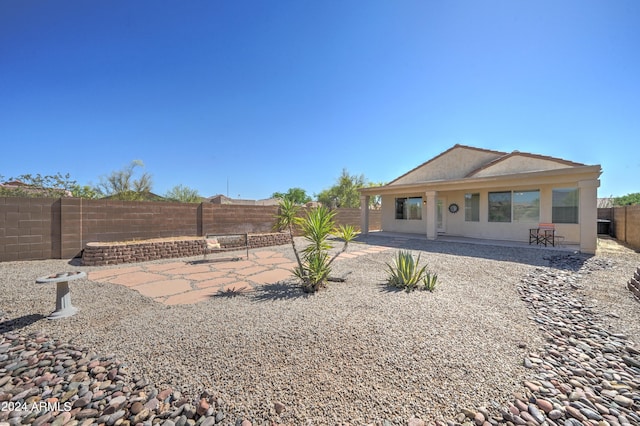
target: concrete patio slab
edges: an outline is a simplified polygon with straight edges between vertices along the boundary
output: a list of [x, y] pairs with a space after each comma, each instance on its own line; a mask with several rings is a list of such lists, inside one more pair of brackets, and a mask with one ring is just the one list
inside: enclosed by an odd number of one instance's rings
[[137, 271], [129, 274], [119, 275], [110, 280], [111, 283], [123, 285], [128, 287], [132, 287], [151, 282], [156, 281], [162, 281], [166, 280], [166, 276], [161, 274], [145, 272], [141, 271]]
[[[248, 259], [238, 260], [211, 260], [207, 262], [169, 261], [165, 263], [144, 263], [129, 267], [116, 267], [92, 271], [88, 273], [89, 280], [126, 286], [160, 303], [171, 305], [198, 303], [208, 299], [217, 294], [231, 293], [240, 294], [252, 291], [258, 286], [274, 284], [293, 278], [292, 269], [298, 266], [295, 261], [286, 257], [280, 252], [269, 249], [256, 249], [251, 251]], [[351, 259], [371, 253], [389, 250], [389, 247], [375, 246], [348, 253], [341, 253], [337, 259]]]
[[169, 297], [163, 301], [164, 304], [169, 305], [191, 304], [201, 302], [209, 299], [215, 295], [219, 291], [219, 287], [206, 288], [208, 289], [195, 290], [175, 295]]
[[180, 275], [209, 272], [211, 268], [207, 265], [191, 265], [183, 263], [180, 266], [164, 271], [166, 274]]
[[282, 269], [275, 269], [247, 277], [247, 279], [255, 283], [260, 284], [275, 284], [286, 279], [291, 278], [292, 274], [290, 271]]
[[253, 261], [249, 260], [245, 260], [243, 261], [233, 261], [221, 262], [216, 264], [216, 269], [240, 269], [250, 267], [256, 264]]
[[116, 268], [102, 270], [90, 271], [88, 274], [89, 279], [96, 281], [99, 281], [120, 275], [134, 273], [142, 270], [140, 266], [132, 266], [134, 267]]
[[210, 272], [188, 273], [182, 275], [185, 279], [197, 281], [214, 279], [226, 276], [229, 273], [226, 271], [208, 271]]
[[172, 263], [160, 264], [153, 264], [146, 266], [146, 270], [150, 272], [156, 272], [154, 271], [161, 272], [168, 271], [168, 270], [180, 268], [184, 266], [184, 262], [170, 262]]
[[225, 277], [220, 277], [215, 279], [198, 282], [195, 286], [200, 289], [208, 288], [213, 287], [221, 287], [227, 284], [238, 280], [234, 277], [223, 276]]
[[153, 298], [157, 298], [187, 292], [192, 290], [191, 284], [188, 280], [181, 279], [158, 281], [137, 286], [134, 289], [142, 294], [142, 295]]

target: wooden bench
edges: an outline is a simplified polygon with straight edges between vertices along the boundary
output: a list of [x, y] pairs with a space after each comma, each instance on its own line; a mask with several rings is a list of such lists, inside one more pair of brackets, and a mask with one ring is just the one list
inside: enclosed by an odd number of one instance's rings
[[556, 229], [554, 223], [539, 223], [538, 227], [529, 229], [529, 242], [530, 246], [534, 241], [536, 245], [543, 244], [545, 247], [549, 245], [555, 246], [557, 242], [559, 243], [564, 237], [556, 235]]
[[226, 252], [243, 250], [246, 251], [246, 257], [249, 258], [249, 253], [248, 234], [206, 234], [204, 237], [205, 248], [204, 246], [204, 259], [207, 260], [207, 254], [212, 253]]

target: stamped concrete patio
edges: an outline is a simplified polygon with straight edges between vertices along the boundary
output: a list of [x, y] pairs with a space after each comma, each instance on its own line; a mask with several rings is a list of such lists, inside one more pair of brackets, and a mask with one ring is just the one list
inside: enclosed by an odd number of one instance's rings
[[[256, 286], [277, 283], [291, 278], [295, 262], [276, 251], [267, 248], [251, 250], [247, 259], [234, 260], [222, 259], [187, 261], [173, 260], [166, 263], [148, 263], [134, 264], [128, 267], [117, 267], [92, 271], [88, 273], [88, 278], [93, 281], [122, 285], [135, 290], [144, 295], [167, 305], [189, 304], [201, 302], [213, 296], [229, 293], [240, 293], [252, 291]], [[367, 245], [360, 250], [340, 254], [336, 260], [359, 257], [370, 253], [377, 253], [392, 249], [388, 247]]]

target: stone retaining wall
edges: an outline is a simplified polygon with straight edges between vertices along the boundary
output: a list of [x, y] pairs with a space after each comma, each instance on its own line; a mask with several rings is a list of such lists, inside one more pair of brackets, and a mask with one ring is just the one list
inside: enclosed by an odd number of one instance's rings
[[638, 301], [640, 301], [640, 268], [637, 268], [637, 269], [633, 276], [628, 283], [628, 287], [630, 291], [634, 294]]
[[[151, 240], [120, 243], [106, 242], [93, 242], [86, 245], [82, 254], [82, 263], [87, 266], [98, 266], [138, 262], [162, 259], [198, 256], [204, 254], [205, 243], [202, 238], [195, 237], [173, 240]], [[248, 240], [249, 248], [257, 248], [278, 245], [289, 244], [291, 240], [289, 235], [285, 233], [271, 233], [267, 234], [248, 234]]]

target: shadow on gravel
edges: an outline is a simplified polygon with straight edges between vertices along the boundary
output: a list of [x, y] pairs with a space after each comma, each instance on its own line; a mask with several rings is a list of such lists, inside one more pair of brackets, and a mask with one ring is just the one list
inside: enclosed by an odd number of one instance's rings
[[[492, 260], [514, 262], [542, 267], [554, 267], [560, 269], [573, 269], [593, 256], [567, 251], [562, 252], [550, 250], [534, 246], [507, 246], [461, 242], [442, 241], [410, 236], [359, 234], [354, 241], [370, 245], [375, 245], [403, 250], [411, 250], [450, 255], [472, 257]], [[571, 259], [566, 268], [562, 259]]]
[[380, 292], [385, 293], [393, 293], [395, 294], [400, 293], [405, 291], [404, 289], [396, 287], [394, 287], [386, 282], [380, 282], [376, 284]]
[[290, 284], [274, 283], [276, 284], [271, 284], [259, 286], [249, 295], [250, 298], [257, 301], [264, 301], [287, 300], [310, 297], [310, 293], [305, 293], [300, 287]]
[[47, 318], [40, 314], [30, 314], [24, 316], [13, 319], [0, 322], [0, 333], [5, 333], [12, 332], [18, 330], [35, 323], [41, 320]]
[[85, 266], [82, 261], [82, 258], [80, 257], [73, 257], [75, 258], [70, 259], [68, 263], [69, 265], [76, 266]]

